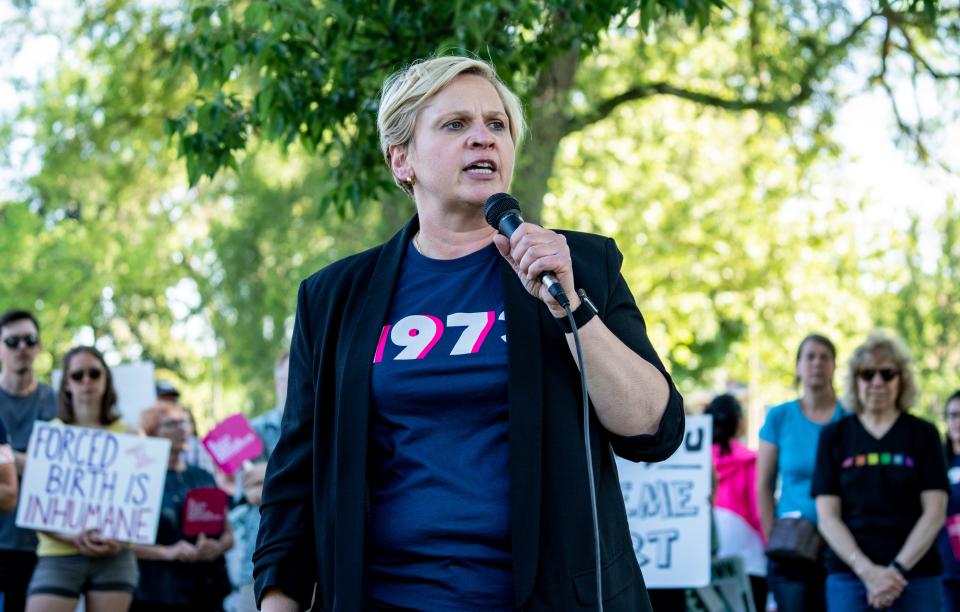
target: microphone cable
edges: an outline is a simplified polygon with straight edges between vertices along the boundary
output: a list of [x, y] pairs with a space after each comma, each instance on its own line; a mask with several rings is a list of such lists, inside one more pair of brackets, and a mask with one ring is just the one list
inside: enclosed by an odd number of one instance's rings
[[561, 302], [565, 312], [573, 334], [579, 368], [582, 391], [583, 421], [583, 430], [586, 458], [588, 481], [590, 492], [591, 511], [594, 542], [595, 569], [598, 611], [603, 612], [602, 583], [602, 574], [600, 558], [600, 541], [595, 480], [592, 462], [592, 456], [590, 436], [589, 401], [584, 359], [578, 330], [568, 299]]
[[[570, 301], [563, 288], [551, 272], [545, 272], [540, 275], [540, 282], [544, 284], [548, 291], [563, 308], [573, 334], [581, 381], [583, 413], [583, 430], [591, 508], [594, 542], [594, 552], [598, 611], [603, 612], [602, 583], [602, 575], [600, 558], [600, 541], [595, 482], [590, 439], [589, 399], [583, 354], [577, 326], [570, 305]], [[496, 193], [486, 199], [483, 209], [486, 222], [509, 239], [523, 222], [519, 204], [514, 197], [506, 193]], [[580, 289], [579, 294], [583, 300], [586, 296]]]

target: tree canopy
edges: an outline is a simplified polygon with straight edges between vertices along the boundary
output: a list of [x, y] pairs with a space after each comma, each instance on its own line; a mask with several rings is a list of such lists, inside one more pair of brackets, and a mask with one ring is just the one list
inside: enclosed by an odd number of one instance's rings
[[[526, 103], [533, 135], [522, 151], [513, 189], [528, 216], [558, 226], [613, 234], [625, 255], [625, 274], [646, 316], [651, 335], [684, 390], [719, 389], [727, 379], [742, 381], [766, 401], [779, 400], [791, 381], [794, 344], [809, 330], [825, 331], [847, 351], [875, 324], [894, 328], [917, 352], [932, 403], [952, 383], [944, 369], [957, 360], [950, 286], [960, 260], [949, 210], [936, 226], [943, 251], [933, 271], [916, 256], [920, 229], [904, 239], [893, 226], [857, 227], [865, 203], [836, 201], [813, 207], [815, 185], [843, 153], [831, 133], [836, 110], [848, 97], [871, 88], [890, 93], [892, 135], [922, 163], [941, 164], [936, 138], [957, 109], [959, 5], [886, 1], [852, 8], [842, 1], [721, 3], [710, 1], [425, 3], [262, 0], [232, 3], [103, 1], [78, 5], [76, 28], [58, 34], [69, 49], [8, 130], [27, 139], [40, 168], [17, 185], [19, 195], [0, 205], [0, 247], [16, 256], [0, 283], [0, 305], [37, 309], [45, 330], [46, 368], [83, 332], [124, 359], [149, 358], [186, 385], [188, 396], [208, 416], [270, 407], [273, 356], [287, 344], [297, 282], [321, 266], [389, 237], [413, 212], [412, 202], [391, 184], [374, 136], [377, 95], [385, 74], [439, 49], [488, 57]], [[914, 91], [940, 105], [907, 104]], [[34, 34], [26, 6], [19, 32]]]

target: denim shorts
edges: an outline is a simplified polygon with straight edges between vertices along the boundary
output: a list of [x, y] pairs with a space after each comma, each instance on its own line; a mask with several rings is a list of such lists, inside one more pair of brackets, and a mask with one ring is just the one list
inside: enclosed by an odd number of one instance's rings
[[88, 591], [113, 592], [134, 592], [138, 581], [138, 570], [136, 558], [130, 549], [125, 549], [116, 555], [107, 557], [89, 557], [81, 555], [43, 556], [39, 558], [30, 583], [29, 595], [42, 594], [76, 598]]

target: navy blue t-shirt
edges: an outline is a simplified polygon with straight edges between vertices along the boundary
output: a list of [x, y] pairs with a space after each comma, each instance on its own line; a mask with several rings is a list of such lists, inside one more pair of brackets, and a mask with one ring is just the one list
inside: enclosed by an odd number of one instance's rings
[[372, 604], [423, 610], [484, 610], [513, 608], [509, 517], [508, 376], [504, 313], [499, 254], [493, 245], [455, 260], [426, 259], [409, 244], [373, 361], [369, 488], [370, 504], [367, 566]]

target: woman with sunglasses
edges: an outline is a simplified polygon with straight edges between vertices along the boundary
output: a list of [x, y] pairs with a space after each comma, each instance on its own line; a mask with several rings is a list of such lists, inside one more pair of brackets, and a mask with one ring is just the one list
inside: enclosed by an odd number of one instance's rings
[[883, 609], [908, 611], [939, 609], [941, 597], [940, 577], [942, 566], [937, 548], [932, 545], [945, 519], [948, 484], [938, 431], [931, 423], [906, 413], [916, 399], [917, 390], [909, 353], [896, 339], [876, 333], [853, 352], [848, 371], [848, 392], [844, 402], [854, 413], [826, 427], [821, 434], [811, 493], [816, 499], [820, 531], [830, 547], [827, 556], [827, 609], [832, 612]]
[[[27, 612], [71, 612], [76, 608], [79, 597], [83, 593], [87, 612], [109, 612], [124, 611], [129, 608], [138, 577], [135, 557], [130, 549], [117, 541], [101, 538], [96, 530], [88, 530], [77, 535], [39, 532], [38, 563], [30, 584]], [[117, 397], [110, 372], [101, 353], [93, 347], [80, 346], [72, 349], [64, 356], [59, 393], [59, 416], [53, 422], [126, 434], [128, 429], [116, 411]]]
[[[960, 548], [960, 476], [960, 388], [947, 399], [945, 406], [945, 416], [947, 428], [944, 450], [948, 471], [948, 479], [950, 483], [950, 490], [947, 511], [947, 525], [941, 530], [938, 540], [940, 553], [944, 566], [942, 578], [943, 594], [943, 612], [960, 612]], [[951, 543], [950, 530], [957, 533], [953, 536], [955, 544]]]

